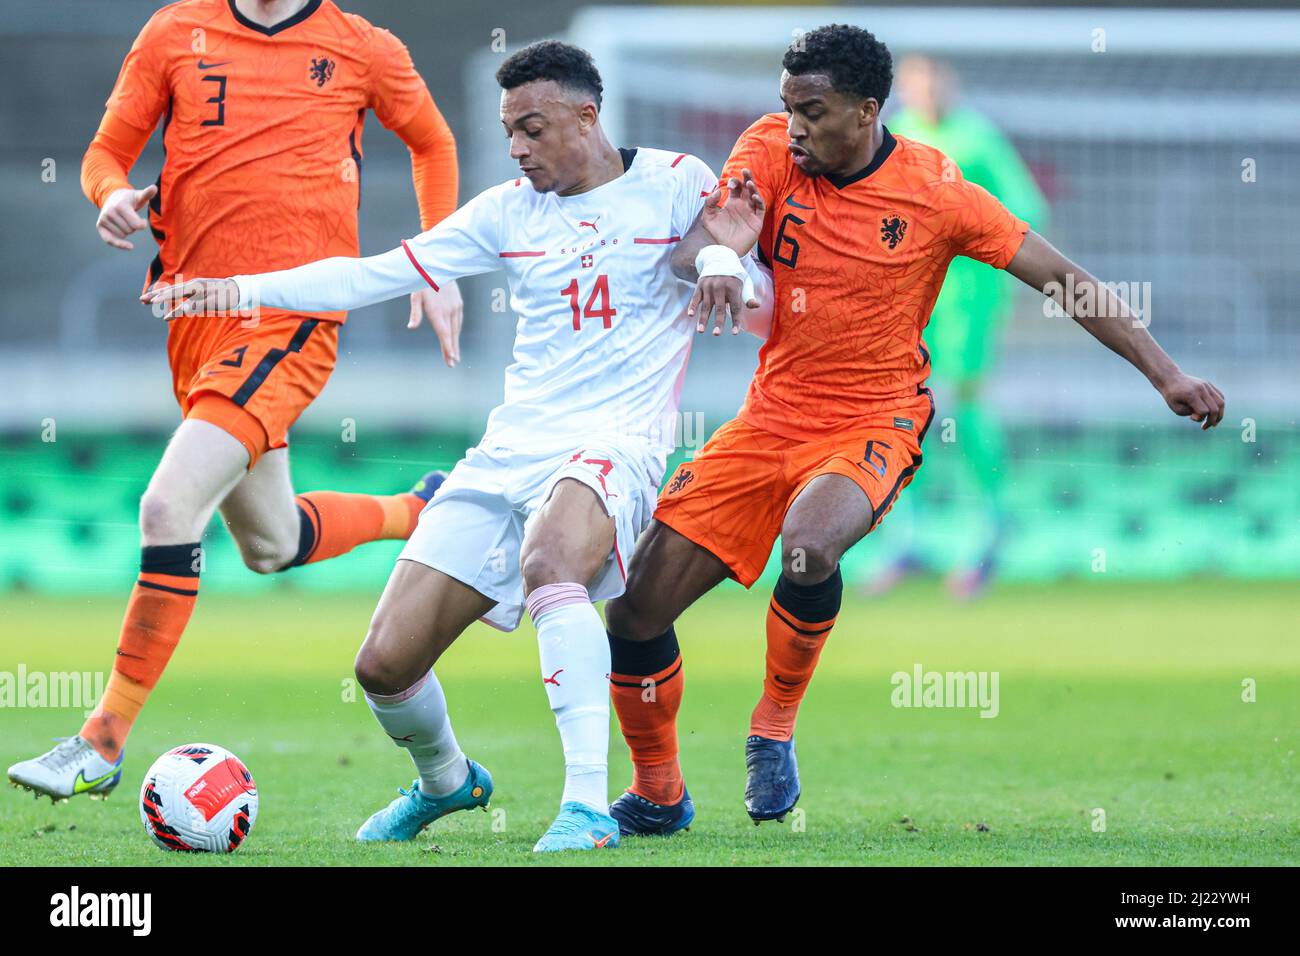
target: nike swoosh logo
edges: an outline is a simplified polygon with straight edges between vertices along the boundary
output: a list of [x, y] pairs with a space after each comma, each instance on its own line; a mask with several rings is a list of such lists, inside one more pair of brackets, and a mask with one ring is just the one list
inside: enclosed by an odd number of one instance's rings
[[612, 837], [613, 833], [606, 834], [603, 838], [597, 839], [595, 833], [593, 832], [588, 834], [590, 835], [596, 848], [601, 848], [605, 847]]
[[92, 781], [86, 781], [84, 774], [84, 769], [78, 772], [78, 778], [74, 781], [73, 794], [85, 792], [103, 783], [112, 777], [117, 773], [119, 768], [115, 767], [106, 774]]
[[814, 210], [815, 207], [802, 204], [796, 201], [792, 197], [788, 197], [785, 204], [798, 208], [808, 210]]
[[230, 64], [232, 61], [225, 61], [217, 63], [205, 63], [201, 58], [197, 65], [199, 70], [205, 70]]
[[779, 675], [774, 674], [773, 677], [776, 682], [789, 686], [797, 686], [804, 682], [799, 680], [793, 681], [783, 678]]

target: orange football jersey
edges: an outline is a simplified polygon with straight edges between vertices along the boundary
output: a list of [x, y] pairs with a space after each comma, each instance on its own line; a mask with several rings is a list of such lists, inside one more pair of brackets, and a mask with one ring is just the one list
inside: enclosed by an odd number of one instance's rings
[[931, 399], [920, 391], [929, 373], [929, 355], [921, 338], [952, 257], [963, 254], [1002, 269], [1013, 258], [1029, 228], [981, 187], [965, 180], [956, 166], [936, 149], [884, 131], [883, 143], [870, 165], [851, 177], [808, 176], [790, 161], [786, 115], [769, 113], [741, 135], [724, 168], [723, 179], [750, 168], [767, 207], [759, 243], [760, 258], [773, 270], [776, 296], [771, 334], [764, 345], [740, 417], [750, 424], [788, 438], [813, 439], [855, 427], [885, 426], [914, 410], [920, 428]]
[[119, 119], [141, 130], [152, 130], [161, 118], [166, 156], [148, 218], [161, 249], [150, 270], [149, 281], [275, 271], [331, 256], [358, 256], [357, 217], [365, 110], [373, 108], [385, 127], [400, 128], [416, 114], [426, 90], [404, 45], [392, 34], [338, 8], [331, 0], [310, 0], [299, 13], [268, 29], [240, 15], [233, 0], [183, 0], [160, 9], [142, 29], [124, 62], [106, 107]]

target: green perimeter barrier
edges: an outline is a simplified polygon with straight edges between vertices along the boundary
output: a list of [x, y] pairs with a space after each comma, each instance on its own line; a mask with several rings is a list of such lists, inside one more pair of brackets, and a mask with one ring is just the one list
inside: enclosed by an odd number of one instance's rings
[[[1192, 427], [1014, 425], [1008, 428], [999, 573], [1002, 580], [1043, 581], [1100, 574], [1128, 578], [1165, 579], [1207, 574], [1246, 578], [1283, 578], [1300, 576], [1300, 431], [1261, 422], [1252, 442], [1225, 426], [1205, 435]], [[23, 589], [55, 594], [126, 592], [138, 565], [137, 503], [166, 441], [164, 433], [60, 433], [57, 442], [42, 442], [39, 435], [10, 434], [0, 439], [0, 589]], [[845, 575], [851, 582], [866, 580], [885, 564], [908, 552], [940, 572], [977, 559], [992, 529], [988, 512], [957, 444], [945, 444], [933, 430], [925, 444], [922, 474], [903, 494], [879, 530], [845, 557]], [[293, 473], [296, 488], [389, 493], [406, 489], [430, 467], [451, 468], [477, 435], [389, 430], [342, 443], [334, 434], [302, 433], [292, 437]], [[369, 544], [344, 557], [277, 575], [259, 576], [245, 569], [228, 534], [215, 518], [205, 537], [205, 588], [250, 592], [268, 588], [379, 593], [400, 547], [399, 541]]]

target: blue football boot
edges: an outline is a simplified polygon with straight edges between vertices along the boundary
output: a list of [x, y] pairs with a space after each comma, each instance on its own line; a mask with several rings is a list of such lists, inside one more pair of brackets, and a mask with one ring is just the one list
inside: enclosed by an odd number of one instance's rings
[[559, 815], [534, 846], [534, 852], [548, 852], [568, 850], [588, 850], [608, 847], [613, 848], [619, 845], [619, 823], [612, 817], [594, 810], [581, 803], [570, 801], [562, 804]]
[[409, 493], [428, 503], [447, 478], [447, 473], [440, 470], [435, 470], [427, 473], [411, 488]]
[[756, 825], [767, 820], [783, 821], [786, 815], [795, 805], [800, 795], [800, 786], [794, 741], [779, 741], [755, 735], [746, 738], [746, 757], [747, 777], [745, 795], [746, 810]]
[[659, 835], [666, 836], [682, 830], [688, 830], [695, 816], [694, 804], [688, 791], [683, 786], [683, 797], [674, 804], [658, 804], [629, 791], [624, 793], [611, 804], [609, 813], [618, 823], [622, 835]]
[[399, 788], [399, 797], [367, 819], [356, 833], [356, 839], [363, 842], [404, 841], [413, 839], [434, 821], [452, 812], [480, 807], [486, 810], [493, 791], [492, 778], [485, 768], [474, 761], [467, 759], [469, 772], [465, 781], [455, 792], [439, 797], [429, 797], [420, 792], [418, 778], [409, 790]]

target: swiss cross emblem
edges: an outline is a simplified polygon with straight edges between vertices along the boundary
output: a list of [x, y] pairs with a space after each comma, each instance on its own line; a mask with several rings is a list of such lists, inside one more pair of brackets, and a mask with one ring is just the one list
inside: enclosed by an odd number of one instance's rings
[[584, 268], [589, 268], [593, 266], [594, 262], [594, 258], [592, 254], [584, 254], [581, 258], [581, 266]]

